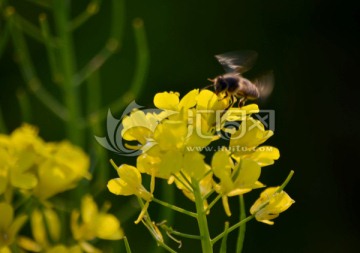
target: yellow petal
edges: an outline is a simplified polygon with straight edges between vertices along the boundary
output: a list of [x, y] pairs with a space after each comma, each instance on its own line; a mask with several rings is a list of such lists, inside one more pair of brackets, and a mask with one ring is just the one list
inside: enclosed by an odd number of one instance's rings
[[230, 217], [231, 215], [231, 213], [228, 201], [228, 197], [225, 195], [222, 196], [222, 201], [225, 212], [227, 215], [228, 216]]
[[[101, 250], [98, 249], [89, 243], [85, 241], [81, 241], [83, 242], [80, 242], [80, 245], [83, 250], [87, 253], [102, 253]], [[72, 253], [74, 252], [69, 252]]]
[[112, 179], [109, 181], [108, 182], [107, 187], [110, 192], [116, 195], [122, 195], [127, 196], [135, 194], [135, 193], [134, 189], [130, 188], [127, 183], [123, 180], [119, 178], [115, 178], [117, 179]]
[[91, 196], [92, 195], [87, 194], [82, 198], [81, 211], [81, 216], [84, 223], [91, 223], [94, 218], [97, 214], [98, 216], [98, 208], [95, 202]]
[[183, 164], [183, 157], [182, 152], [181, 152], [177, 150], [171, 150], [161, 156], [161, 161], [159, 165], [159, 170], [157, 175], [155, 176], [162, 178], [167, 179], [172, 175], [176, 174], [182, 168]]
[[183, 167], [184, 170], [189, 176], [194, 178], [198, 180], [202, 179], [207, 171], [204, 160], [204, 156], [197, 152], [188, 152], [184, 154]]
[[199, 91], [198, 89], [194, 89], [186, 94], [181, 100], [178, 106], [181, 109], [186, 110], [195, 106], [197, 101], [196, 100], [197, 97], [199, 93]]
[[176, 149], [180, 149], [185, 143], [186, 138], [188, 130], [187, 128], [187, 124], [185, 122], [181, 121], [166, 120], [157, 126], [157, 127], [154, 134], [154, 138], [155, 142], [159, 145], [160, 149], [165, 150]]
[[[234, 183], [236, 188], [246, 189], [250, 190], [254, 188], [256, 183], [260, 176], [261, 172], [261, 167], [255, 162], [251, 160], [244, 159], [240, 161], [238, 169], [240, 169], [239, 170]], [[237, 169], [236, 167], [235, 170]]]
[[7, 203], [3, 202], [1, 203], [0, 204], [0, 215], [1, 219], [0, 220], [0, 231], [7, 231], [11, 224], [13, 220], [13, 209], [11, 205]]
[[97, 222], [97, 237], [102, 239], [113, 240], [117, 240], [121, 239], [124, 235], [122, 230], [120, 227], [120, 223], [118, 219], [114, 216], [110, 214], [103, 214], [98, 217]]
[[157, 174], [159, 165], [161, 161], [162, 160], [158, 157], [156, 156], [151, 156], [146, 153], [145, 153], [138, 156], [137, 161], [137, 166], [138, 170], [142, 173], [146, 173], [150, 175]]
[[154, 104], [157, 108], [165, 110], [172, 110], [176, 111], [178, 110], [179, 98], [179, 94], [177, 93], [161, 92], [163, 93], [157, 93], [154, 98]]
[[266, 166], [271, 165], [275, 162], [273, 161], [279, 159], [280, 155], [280, 153], [278, 149], [274, 147], [268, 146], [261, 146], [257, 148], [256, 151], [249, 156], [251, 159], [255, 161], [262, 167]]
[[218, 177], [222, 177], [223, 174], [230, 176], [231, 172], [231, 168], [232, 169], [234, 165], [233, 162], [230, 157], [230, 152], [227, 150], [218, 150], [213, 156], [212, 161], [211, 163], [214, 174]]
[[4, 247], [0, 248], [0, 253], [12, 253], [10, 249], [7, 247]]
[[263, 125], [260, 121], [252, 119], [253, 118], [249, 118], [242, 122], [238, 130], [231, 136], [230, 143], [230, 149], [237, 155], [245, 155], [254, 152], [256, 147], [264, 142], [274, 134], [271, 130], [265, 130]]
[[49, 234], [51, 237], [53, 241], [58, 241], [60, 237], [61, 230], [61, 226], [59, 218], [56, 212], [53, 210], [49, 208], [45, 208], [47, 209], [44, 209], [44, 217], [49, 230]]
[[10, 238], [14, 241], [19, 231], [24, 225], [26, 222], [28, 218], [28, 216], [24, 214], [17, 216], [11, 225], [8, 233]]
[[38, 181], [34, 174], [30, 173], [16, 173], [14, 170], [11, 176], [11, 182], [13, 186], [23, 189], [30, 189], [34, 188], [37, 184]]
[[[42, 249], [41, 245], [36, 242], [33, 240], [27, 237], [22, 236], [18, 236], [17, 241], [17, 242], [21, 247], [22, 248], [32, 252], [40, 252]], [[1, 250], [0, 252], [1, 253]]]
[[213, 111], [219, 110], [223, 110], [229, 107], [229, 99], [219, 99], [219, 98], [214, 92], [205, 89], [200, 91], [199, 95], [197, 97], [197, 106], [196, 106], [198, 110], [215, 110]]
[[45, 226], [42, 214], [41, 213], [38, 209], [35, 209], [31, 214], [31, 219], [30, 217], [31, 223], [31, 227], [33, 236], [36, 242], [45, 247], [48, 244], [47, 239], [47, 235]]

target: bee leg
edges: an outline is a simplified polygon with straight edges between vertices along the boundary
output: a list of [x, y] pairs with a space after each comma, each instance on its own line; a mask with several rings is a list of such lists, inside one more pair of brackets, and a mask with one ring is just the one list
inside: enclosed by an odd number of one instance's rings
[[240, 108], [244, 106], [247, 99], [246, 97], [242, 97], [239, 101], [238, 106]]

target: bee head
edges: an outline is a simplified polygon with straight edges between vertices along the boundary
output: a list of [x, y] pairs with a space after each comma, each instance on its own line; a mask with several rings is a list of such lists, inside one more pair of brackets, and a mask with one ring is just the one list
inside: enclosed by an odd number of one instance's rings
[[214, 85], [215, 93], [218, 94], [223, 91], [226, 91], [228, 87], [228, 85], [226, 81], [222, 76], [219, 76], [214, 79]]

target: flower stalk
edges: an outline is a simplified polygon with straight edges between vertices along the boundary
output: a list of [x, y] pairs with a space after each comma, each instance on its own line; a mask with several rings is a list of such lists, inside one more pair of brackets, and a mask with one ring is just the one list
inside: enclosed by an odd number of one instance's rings
[[196, 211], [198, 215], [197, 220], [198, 225], [200, 233], [202, 249], [202, 252], [211, 253], [213, 252], [211, 240], [208, 225], [206, 214], [206, 210], [204, 209], [203, 200], [200, 190], [199, 183], [196, 179], [192, 179], [192, 187], [194, 192]]

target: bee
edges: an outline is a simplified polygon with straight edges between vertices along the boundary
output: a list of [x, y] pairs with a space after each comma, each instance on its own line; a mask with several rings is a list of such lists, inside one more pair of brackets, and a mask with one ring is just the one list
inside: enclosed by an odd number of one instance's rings
[[218, 76], [213, 79], [207, 79], [213, 83], [206, 87], [213, 86], [216, 94], [226, 93], [223, 98], [230, 96], [234, 104], [237, 97], [239, 100], [239, 107], [243, 107], [247, 100], [255, 100], [260, 98], [264, 99], [269, 96], [273, 88], [274, 79], [272, 71], [271, 71], [259, 76], [252, 80], [250, 80], [242, 76], [242, 74], [251, 69], [257, 60], [258, 54], [254, 51], [247, 50], [249, 51], [240, 51], [228, 52], [223, 54], [215, 55], [215, 57], [226, 71], [226, 73]]

